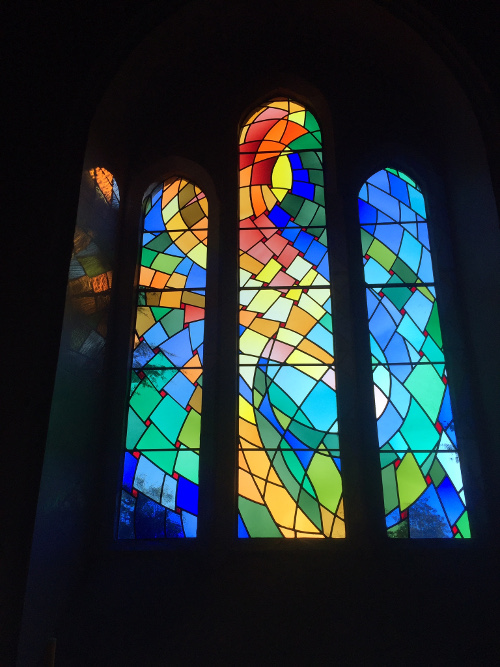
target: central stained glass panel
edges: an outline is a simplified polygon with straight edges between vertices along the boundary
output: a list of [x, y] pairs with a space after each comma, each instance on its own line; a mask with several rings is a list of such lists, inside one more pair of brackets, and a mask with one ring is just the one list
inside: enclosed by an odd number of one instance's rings
[[256, 109], [242, 129], [240, 139], [240, 259], [239, 430], [239, 498], [238, 537], [345, 537], [345, 531], [338, 437], [331, 297], [325, 219], [321, 133], [316, 119], [305, 107], [289, 99], [276, 99]]

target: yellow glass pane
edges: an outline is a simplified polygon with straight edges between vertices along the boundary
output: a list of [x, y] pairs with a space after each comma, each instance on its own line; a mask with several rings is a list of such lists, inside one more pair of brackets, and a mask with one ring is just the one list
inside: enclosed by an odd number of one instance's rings
[[147, 267], [141, 266], [139, 282], [140, 286], [150, 286], [152, 280], [154, 276], [154, 270]]
[[187, 276], [177, 273], [173, 273], [168, 280], [167, 285], [170, 288], [183, 288], [187, 280]]
[[239, 398], [239, 413], [242, 418], [251, 423], [255, 423], [255, 417], [253, 407], [248, 402], [245, 398], [240, 395]]
[[244, 470], [240, 469], [239, 472], [239, 491], [240, 495], [260, 504], [263, 504], [263, 500], [261, 494], [258, 489], [253, 478], [249, 473]]
[[152, 313], [150, 308], [146, 307], [141, 307], [137, 309], [136, 326], [137, 335], [142, 336], [144, 332], [148, 330], [155, 323], [155, 319]]
[[296, 502], [283, 487], [268, 483], [264, 497], [267, 505], [273, 517], [278, 524], [290, 528], [294, 528], [294, 521], [296, 510]]
[[308, 339], [303, 339], [297, 348], [302, 351], [316, 359], [325, 364], [333, 364], [333, 357], [326, 352], [320, 347]]
[[[263, 450], [250, 450], [245, 451], [245, 456], [251, 473], [266, 480], [270, 467], [270, 461], [267, 452]], [[280, 486], [281, 482], [279, 482]]]
[[269, 338], [273, 336], [277, 331], [279, 327], [279, 323], [275, 321], [269, 320], [265, 318], [258, 318], [256, 317], [250, 326], [251, 329], [268, 337]]
[[279, 298], [280, 294], [277, 290], [262, 290], [257, 292], [256, 296], [252, 300], [248, 306], [248, 310], [259, 313], [266, 313], [272, 304]]
[[268, 338], [250, 329], [246, 329], [240, 339], [240, 349], [245, 354], [252, 355], [255, 357], [259, 357], [268, 341]]
[[291, 310], [289, 317], [286, 323], [286, 328], [301, 334], [302, 335], [306, 335], [318, 321], [315, 318], [297, 306], [294, 305]]

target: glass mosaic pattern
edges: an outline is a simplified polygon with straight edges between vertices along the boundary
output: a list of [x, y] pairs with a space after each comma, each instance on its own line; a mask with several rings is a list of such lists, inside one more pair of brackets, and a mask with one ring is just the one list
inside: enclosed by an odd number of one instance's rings
[[145, 539], [176, 537], [195, 537], [197, 533], [199, 455], [202, 400], [202, 386], [208, 206], [204, 193], [191, 182], [180, 178], [173, 178], [156, 187], [144, 201], [144, 229], [130, 392], [130, 398], [118, 538]]
[[419, 187], [407, 175], [392, 169], [384, 169], [374, 174], [362, 187], [359, 196], [359, 207], [372, 357], [375, 400], [387, 529], [389, 537], [432, 538], [469, 538], [470, 534], [441, 336], [429, 242], [424, 199]]
[[320, 129], [313, 115], [301, 105], [288, 99], [275, 99], [254, 112], [242, 129], [240, 139], [240, 331], [239, 354], [239, 502], [238, 533], [239, 537], [345, 537], [338, 441], [332, 320], [326, 230]]

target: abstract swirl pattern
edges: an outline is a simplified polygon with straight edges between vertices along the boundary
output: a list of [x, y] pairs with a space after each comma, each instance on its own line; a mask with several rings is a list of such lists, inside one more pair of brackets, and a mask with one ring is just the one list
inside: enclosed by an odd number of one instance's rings
[[242, 129], [240, 139], [240, 248], [239, 447], [239, 504], [238, 533], [240, 537], [345, 537], [337, 425], [333, 336], [325, 215], [320, 129], [313, 115], [301, 105], [288, 99], [275, 99], [255, 111]]

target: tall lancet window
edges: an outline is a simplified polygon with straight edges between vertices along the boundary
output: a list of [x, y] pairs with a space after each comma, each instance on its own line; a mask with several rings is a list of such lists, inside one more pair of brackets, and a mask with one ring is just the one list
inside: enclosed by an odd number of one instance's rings
[[337, 424], [331, 295], [325, 220], [321, 133], [316, 119], [305, 107], [289, 99], [274, 99], [256, 110], [246, 122], [240, 133], [240, 233], [239, 454], [239, 502], [238, 533], [240, 537], [345, 537]]
[[374, 174], [362, 187], [359, 196], [359, 206], [373, 368], [373, 376], [387, 531], [391, 537], [439, 538], [469, 538], [470, 534], [441, 335], [427, 225], [424, 198], [418, 185], [404, 174], [392, 169], [384, 169]]
[[178, 537], [195, 537], [197, 533], [199, 456], [202, 401], [202, 384], [208, 214], [207, 201], [202, 191], [191, 182], [181, 178], [172, 178], [157, 186], [145, 199], [142, 253], [135, 327], [135, 337], [130, 386], [130, 395], [122, 494], [118, 526], [118, 538], [143, 539]]

